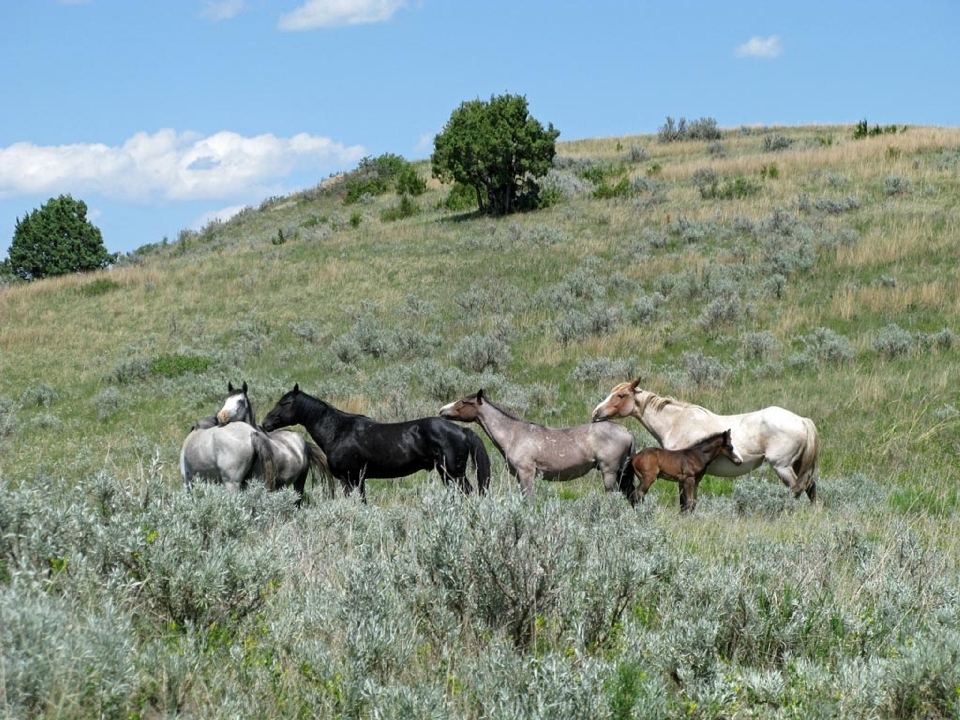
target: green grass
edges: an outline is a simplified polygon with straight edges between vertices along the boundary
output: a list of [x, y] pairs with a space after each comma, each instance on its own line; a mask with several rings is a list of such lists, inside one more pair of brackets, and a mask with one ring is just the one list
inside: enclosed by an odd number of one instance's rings
[[[956, 588], [960, 558], [955, 532], [960, 482], [960, 180], [954, 163], [960, 130], [916, 127], [853, 140], [853, 126], [724, 132], [722, 157], [698, 141], [659, 144], [653, 136], [562, 142], [551, 191], [561, 199], [545, 210], [492, 220], [448, 200], [452, 188], [431, 183], [408, 216], [390, 193], [345, 205], [350, 184], [335, 177], [304, 193], [268, 200], [223, 223], [142, 250], [109, 272], [0, 287], [0, 613], [24, 633], [2, 642], [9, 701], [44, 676], [49, 702], [10, 711], [41, 716], [236, 716], [230, 697], [254, 697], [266, 716], [369, 716], [374, 706], [394, 713], [467, 717], [535, 714], [535, 702], [590, 716], [734, 717], [942, 717], [956, 712]], [[388, 420], [435, 414], [443, 403], [482, 388], [521, 417], [555, 426], [581, 424], [617, 381], [638, 376], [648, 388], [730, 414], [777, 404], [814, 419], [820, 431], [820, 507], [794, 500], [767, 468], [740, 479], [705, 479], [694, 518], [679, 517], [676, 484], [660, 480], [636, 512], [619, 498], [600, 498], [597, 473], [569, 483], [537, 483], [536, 502], [514, 506], [518, 490], [493, 446], [493, 498], [472, 506], [438, 490], [435, 474], [369, 482], [367, 509], [313, 495], [301, 513], [257, 491], [235, 500], [204, 490], [194, 502], [181, 493], [177, 453], [191, 423], [218, 410], [228, 384], [246, 381], [260, 418], [293, 383], [345, 409]], [[525, 569], [563, 589], [562, 598], [545, 594], [518, 619], [535, 588], [487, 573], [496, 567]], [[731, 183], [744, 178], [757, 191], [702, 198], [692, 178], [704, 166]], [[75, 658], [89, 658], [104, 680], [72, 694], [87, 673]], [[614, 602], [615, 580], [649, 572]], [[639, 447], [654, 443], [636, 421], [626, 419]], [[791, 141], [775, 154], [764, 147], [770, 131]], [[223, 542], [222, 553], [189, 550], [205, 538]], [[616, 175], [579, 176], [576, 167], [617, 168]], [[5, 648], [40, 648], [20, 665]], [[595, 193], [625, 179], [627, 191]], [[908, 192], [884, 192], [889, 177]]]

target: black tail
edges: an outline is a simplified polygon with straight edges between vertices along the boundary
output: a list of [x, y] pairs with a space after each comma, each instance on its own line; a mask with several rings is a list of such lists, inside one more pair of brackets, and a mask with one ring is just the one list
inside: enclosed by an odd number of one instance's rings
[[624, 495], [634, 506], [637, 502], [636, 495], [636, 479], [632, 463], [632, 458], [636, 451], [635, 442], [631, 442], [630, 446], [621, 458], [618, 474], [618, 484], [621, 491]]
[[268, 491], [276, 490], [277, 472], [272, 443], [270, 439], [265, 432], [259, 430], [253, 434], [252, 439], [255, 456], [255, 471], [262, 479]]
[[315, 488], [318, 483], [318, 479], [322, 481], [326, 489], [326, 496], [331, 499], [335, 497], [335, 479], [330, 471], [326, 454], [316, 445], [310, 442], [306, 442], [306, 449], [309, 466], [313, 472], [313, 484]]
[[465, 434], [468, 438], [470, 456], [473, 460], [477, 478], [477, 485], [479, 494], [485, 494], [489, 487], [491, 476], [491, 463], [485, 446], [483, 442], [477, 434], [469, 430], [465, 430]]

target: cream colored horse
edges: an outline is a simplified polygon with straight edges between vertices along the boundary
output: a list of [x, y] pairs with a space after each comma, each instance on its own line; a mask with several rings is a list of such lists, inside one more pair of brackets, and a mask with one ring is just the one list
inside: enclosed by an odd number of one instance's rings
[[708, 466], [707, 473], [721, 477], [736, 477], [755, 469], [765, 461], [771, 466], [783, 483], [796, 497], [805, 492], [812, 503], [816, 500], [817, 465], [819, 446], [818, 431], [813, 421], [776, 406], [738, 415], [717, 415], [702, 407], [640, 389], [638, 380], [617, 385], [606, 399], [597, 406], [592, 414], [594, 422], [634, 416], [664, 449], [678, 450], [688, 447], [706, 435], [731, 429], [733, 443], [743, 460], [739, 466], [720, 456]]

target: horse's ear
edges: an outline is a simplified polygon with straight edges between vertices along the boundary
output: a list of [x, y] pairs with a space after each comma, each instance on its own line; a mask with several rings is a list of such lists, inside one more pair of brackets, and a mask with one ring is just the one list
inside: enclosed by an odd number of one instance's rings
[[234, 391], [234, 387], [232, 386], [232, 382], [228, 381], [228, 393], [231, 393], [231, 395]]
[[295, 394], [300, 392], [299, 384], [297, 383], [296, 382], [293, 391]]
[[248, 386], [246, 381], [244, 381], [242, 386], [242, 390], [244, 394], [247, 394], [248, 390]]
[[630, 387], [631, 391], [635, 392], [637, 389], [641, 381], [641, 377], [637, 377], [635, 380], [630, 383]]
[[482, 403], [483, 401], [484, 391], [482, 388], [477, 391], [476, 398], [478, 403]]

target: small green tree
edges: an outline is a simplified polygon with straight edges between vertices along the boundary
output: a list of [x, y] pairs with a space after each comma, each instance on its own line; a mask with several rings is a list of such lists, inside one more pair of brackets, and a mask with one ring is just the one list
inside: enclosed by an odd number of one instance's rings
[[542, 177], [550, 169], [556, 152], [555, 143], [560, 133], [549, 123], [546, 130], [541, 123], [529, 115], [526, 97], [506, 94], [492, 97], [489, 102], [478, 100], [464, 102], [452, 114], [443, 131], [435, 137], [435, 148], [431, 158], [433, 176], [443, 181], [453, 181], [475, 188], [479, 211], [495, 215], [504, 215], [519, 209], [536, 206], [539, 200], [539, 187], [535, 178]]
[[62, 195], [57, 198], [52, 198], [38, 210], [33, 210], [21, 220], [17, 218], [14, 234], [5, 265], [8, 272], [22, 279], [29, 280], [108, 267], [116, 261], [118, 255], [109, 253], [104, 245], [100, 230], [86, 219], [87, 205], [81, 200], [75, 200], [69, 195]]

